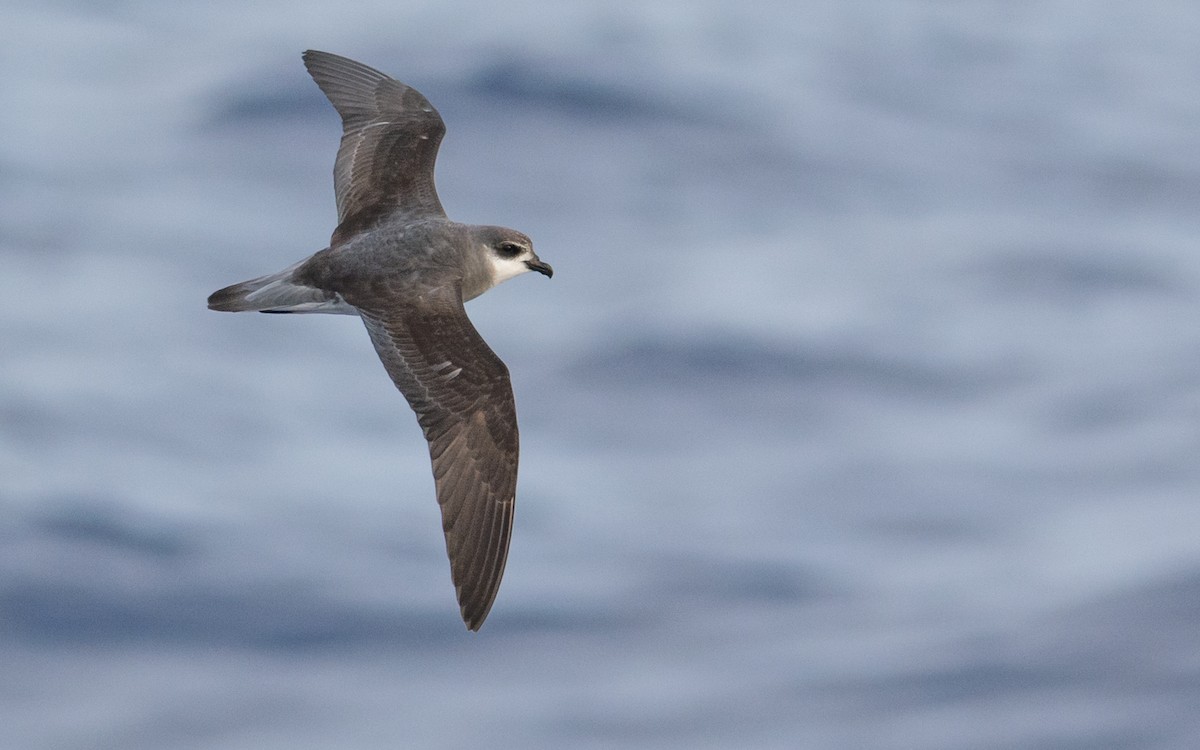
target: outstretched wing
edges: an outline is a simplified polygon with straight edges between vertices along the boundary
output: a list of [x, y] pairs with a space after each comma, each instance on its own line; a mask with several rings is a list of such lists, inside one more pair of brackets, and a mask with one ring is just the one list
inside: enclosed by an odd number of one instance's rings
[[458, 287], [439, 287], [415, 300], [383, 309], [358, 306], [376, 350], [393, 381], [412, 407], [428, 441], [452, 574], [463, 619], [470, 630], [478, 630], [492, 607], [505, 566], [513, 521], [519, 445], [515, 406], [507, 368], [485, 343], [467, 317]]
[[446, 128], [439, 114], [422, 94], [376, 70], [347, 58], [310, 49], [302, 54], [306, 68], [342, 118], [343, 134], [334, 169], [335, 191], [339, 222], [331, 244], [335, 245], [374, 225], [381, 217], [397, 213], [416, 219], [445, 216], [435, 189], [434, 172], [437, 151]]

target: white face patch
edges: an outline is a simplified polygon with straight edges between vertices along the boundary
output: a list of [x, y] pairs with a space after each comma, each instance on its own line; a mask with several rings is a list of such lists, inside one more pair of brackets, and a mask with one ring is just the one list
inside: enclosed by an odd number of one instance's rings
[[513, 258], [501, 258], [485, 246], [486, 251], [491, 264], [493, 286], [530, 270], [526, 264], [531, 255], [528, 250]]

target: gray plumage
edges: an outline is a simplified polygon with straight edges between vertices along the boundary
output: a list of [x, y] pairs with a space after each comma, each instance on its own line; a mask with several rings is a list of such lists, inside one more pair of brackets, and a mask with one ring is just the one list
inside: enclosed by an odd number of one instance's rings
[[550, 276], [553, 269], [538, 258], [527, 235], [504, 227], [467, 225], [447, 220], [434, 186], [434, 164], [445, 127], [439, 114], [419, 92], [365, 65], [328, 53], [304, 52], [307, 69], [343, 119], [343, 134], [333, 172], [339, 221], [327, 248], [280, 272], [227, 287], [208, 297], [210, 310], [281, 313], [325, 313], [359, 315], [387, 372], [414, 410], [428, 442], [453, 579], [463, 618], [470, 630], [478, 630], [492, 607], [505, 566], [513, 520], [519, 444], [514, 401], [508, 371], [471, 325], [462, 304], [510, 277], [531, 270]]

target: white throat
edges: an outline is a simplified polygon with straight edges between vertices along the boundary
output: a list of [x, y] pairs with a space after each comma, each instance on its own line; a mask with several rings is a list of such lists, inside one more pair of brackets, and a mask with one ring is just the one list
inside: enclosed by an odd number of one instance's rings
[[492, 287], [505, 281], [530, 270], [524, 260], [499, 258], [489, 254], [492, 276]]

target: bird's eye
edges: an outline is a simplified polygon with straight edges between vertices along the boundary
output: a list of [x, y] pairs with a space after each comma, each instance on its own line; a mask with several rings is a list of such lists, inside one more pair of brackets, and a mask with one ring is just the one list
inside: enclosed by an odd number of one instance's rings
[[523, 251], [522, 247], [516, 244], [508, 242], [506, 242], [499, 245], [498, 252], [501, 257], [508, 258], [512, 258], [517, 256]]

